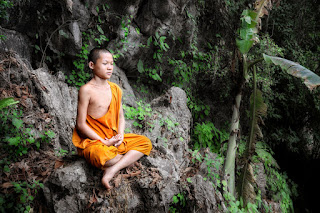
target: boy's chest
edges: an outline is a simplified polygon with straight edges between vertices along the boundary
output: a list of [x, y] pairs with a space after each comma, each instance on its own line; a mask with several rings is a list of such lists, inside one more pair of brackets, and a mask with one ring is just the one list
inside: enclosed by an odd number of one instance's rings
[[97, 90], [91, 93], [89, 107], [96, 108], [101, 108], [108, 109], [111, 102], [112, 96], [111, 88], [107, 90]]

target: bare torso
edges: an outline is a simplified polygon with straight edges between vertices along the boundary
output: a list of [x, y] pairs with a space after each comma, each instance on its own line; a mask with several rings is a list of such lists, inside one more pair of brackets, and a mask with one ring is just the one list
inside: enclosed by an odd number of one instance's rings
[[87, 85], [90, 89], [90, 98], [88, 107], [87, 111], [88, 115], [89, 115], [96, 119], [101, 117], [105, 115], [108, 111], [112, 98], [112, 94], [111, 89], [109, 83], [104, 86], [102, 86], [94, 84], [90, 81]]

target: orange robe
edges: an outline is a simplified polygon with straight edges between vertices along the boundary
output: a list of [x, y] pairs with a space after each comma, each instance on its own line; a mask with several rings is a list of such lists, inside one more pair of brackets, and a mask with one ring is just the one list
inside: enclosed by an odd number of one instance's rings
[[[84, 157], [87, 161], [98, 168], [102, 169], [107, 161], [114, 158], [118, 154], [122, 155], [126, 153], [130, 150], [136, 150], [141, 152], [145, 154], [145, 155], [149, 155], [152, 148], [151, 141], [146, 137], [141, 135], [133, 134], [124, 134], [124, 138], [122, 144], [118, 148], [114, 146], [107, 146], [99, 140], [94, 140], [87, 138], [82, 138], [75, 128], [73, 132], [72, 143], [77, 147], [79, 155]], [[87, 114], [86, 122], [88, 126], [92, 129], [102, 138], [110, 138], [118, 134], [119, 121], [120, 109], [121, 103], [122, 91], [118, 85], [112, 82], [108, 82], [110, 86], [112, 93], [112, 97], [110, 105], [108, 111], [105, 115], [97, 119]]]

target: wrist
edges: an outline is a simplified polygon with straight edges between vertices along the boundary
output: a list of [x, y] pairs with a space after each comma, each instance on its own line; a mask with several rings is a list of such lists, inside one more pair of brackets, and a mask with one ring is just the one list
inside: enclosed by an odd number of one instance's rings
[[109, 143], [109, 139], [107, 138], [103, 139], [102, 138], [101, 142], [106, 145], [109, 146], [110, 146]]

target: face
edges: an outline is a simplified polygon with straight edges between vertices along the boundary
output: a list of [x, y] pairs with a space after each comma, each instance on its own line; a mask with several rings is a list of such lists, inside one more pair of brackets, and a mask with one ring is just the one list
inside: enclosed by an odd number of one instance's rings
[[96, 62], [97, 63], [93, 63], [92, 61], [89, 62], [89, 66], [93, 71], [94, 75], [102, 79], [110, 79], [113, 71], [113, 58], [111, 54], [110, 53], [102, 52], [99, 55], [99, 57]]

